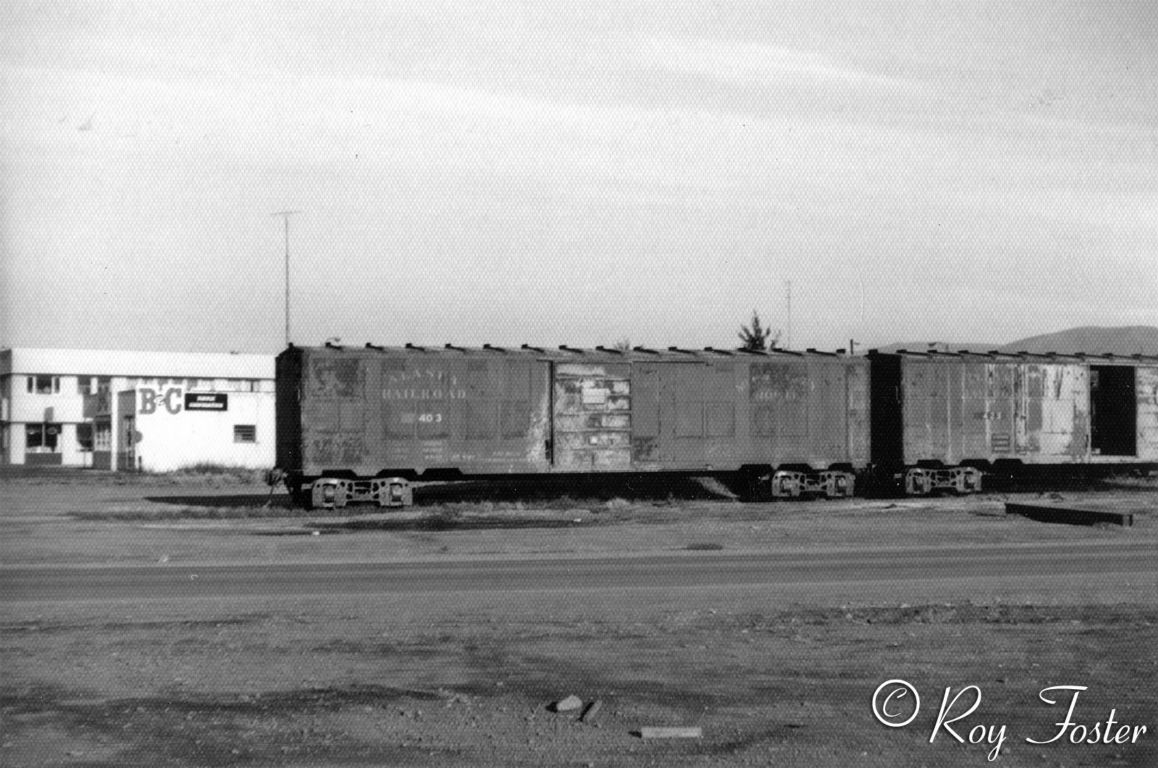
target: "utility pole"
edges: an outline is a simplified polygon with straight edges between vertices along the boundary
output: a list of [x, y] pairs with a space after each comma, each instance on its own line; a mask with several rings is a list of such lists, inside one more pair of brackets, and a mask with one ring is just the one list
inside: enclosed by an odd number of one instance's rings
[[283, 218], [284, 224], [285, 260], [285, 297], [284, 301], [285, 309], [285, 343], [288, 348], [290, 341], [290, 262], [289, 239], [289, 217], [300, 212], [295, 210], [285, 210], [272, 213], [271, 216], [279, 216]]
[[786, 349], [792, 349], [792, 308], [791, 304], [792, 298], [792, 284], [791, 280], [785, 281], [786, 289], [787, 311], [787, 334]]

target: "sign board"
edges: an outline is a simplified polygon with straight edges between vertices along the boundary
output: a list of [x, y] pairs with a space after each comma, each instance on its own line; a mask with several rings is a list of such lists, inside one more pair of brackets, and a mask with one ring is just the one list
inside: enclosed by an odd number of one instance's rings
[[190, 392], [185, 394], [185, 409], [188, 411], [228, 411], [228, 393], [196, 393]]

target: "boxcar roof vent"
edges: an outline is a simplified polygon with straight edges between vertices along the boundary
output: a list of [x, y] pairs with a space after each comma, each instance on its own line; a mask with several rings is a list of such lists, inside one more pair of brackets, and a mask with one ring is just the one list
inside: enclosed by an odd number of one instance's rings
[[420, 351], [426, 351], [426, 348], [421, 346], [415, 345], [409, 342], [405, 343], [405, 348]]
[[488, 343], [484, 343], [483, 348], [487, 350], [500, 352], [502, 353], [506, 353], [506, 348], [494, 346]]
[[460, 351], [465, 353], [467, 350], [463, 347], [456, 346], [449, 343], [444, 344], [444, 349]]
[[633, 347], [633, 351], [649, 354], [657, 355], [660, 353], [656, 350], [640, 346]]
[[342, 350], [343, 346], [339, 344], [333, 342], [328, 339], [325, 343], [325, 347], [331, 349]]
[[597, 345], [595, 349], [601, 352], [623, 355], [623, 351], [619, 349], [612, 348], [608, 348], [601, 345]]
[[732, 351], [726, 350], [720, 350], [710, 346], [706, 346], [703, 350], [708, 352], [730, 356], [734, 354]]
[[372, 343], [368, 342], [365, 344], [365, 348], [379, 351], [383, 351], [386, 349], [382, 346], [376, 345]]
[[577, 354], [584, 354], [583, 349], [570, 347], [566, 345], [559, 345], [559, 349], [563, 351], [571, 352]]
[[696, 353], [692, 350], [683, 349], [675, 346], [669, 346], [668, 351], [677, 353], [693, 355]]
[[521, 345], [521, 349], [530, 350], [541, 353], [544, 353], [545, 351], [543, 348], [531, 346], [528, 344], [524, 343]]

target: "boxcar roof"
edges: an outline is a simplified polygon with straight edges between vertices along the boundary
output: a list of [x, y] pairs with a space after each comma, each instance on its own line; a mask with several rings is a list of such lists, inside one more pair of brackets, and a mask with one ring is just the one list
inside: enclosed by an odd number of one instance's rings
[[922, 351], [901, 349], [890, 353], [882, 353], [876, 350], [869, 350], [868, 357], [885, 356], [895, 356], [910, 359], [924, 359], [941, 361], [966, 360], [1020, 361], [1046, 363], [1054, 362], [1065, 363], [1120, 364], [1127, 365], [1143, 363], [1149, 365], [1158, 364], [1158, 356], [1141, 354], [1127, 355], [1080, 353], [1054, 353], [1006, 352], [995, 350], [980, 352], [965, 350], [954, 352], [931, 350]]
[[556, 361], [658, 361], [673, 362], [695, 360], [710, 362], [731, 359], [807, 359], [841, 361], [860, 360], [864, 357], [850, 356], [843, 351], [827, 352], [810, 349], [804, 351], [775, 349], [764, 351], [756, 351], [707, 347], [700, 349], [669, 347], [661, 349], [637, 346], [627, 350], [620, 350], [610, 347], [583, 348], [564, 345], [556, 347], [542, 347], [525, 344], [518, 346], [503, 347], [488, 344], [481, 347], [468, 347], [449, 344], [431, 346], [410, 344], [403, 346], [379, 346], [368, 343], [363, 346], [350, 346], [329, 343], [321, 347], [298, 347], [291, 344], [282, 354], [292, 351], [305, 351], [310, 353], [407, 355], [428, 354], [433, 356], [484, 357], [526, 357]]

